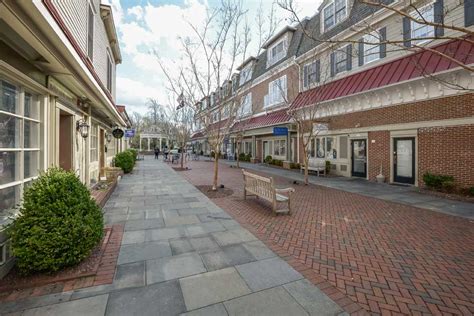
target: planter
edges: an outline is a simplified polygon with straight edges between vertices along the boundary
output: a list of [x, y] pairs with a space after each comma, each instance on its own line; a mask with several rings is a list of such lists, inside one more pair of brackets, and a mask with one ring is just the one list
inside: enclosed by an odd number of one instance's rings
[[117, 167], [106, 167], [104, 169], [107, 180], [107, 181], [111, 182], [115, 181], [118, 177], [123, 175], [123, 172], [121, 168]]
[[385, 181], [385, 176], [381, 174], [378, 174], [376, 177], [376, 181], [379, 183], [384, 183]]

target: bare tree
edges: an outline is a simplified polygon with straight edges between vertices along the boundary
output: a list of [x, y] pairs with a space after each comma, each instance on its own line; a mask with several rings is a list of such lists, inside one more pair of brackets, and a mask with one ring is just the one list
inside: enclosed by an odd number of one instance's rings
[[[184, 168], [185, 159], [186, 151], [187, 144], [190, 139], [194, 120], [194, 108], [190, 106], [179, 106], [172, 109], [168, 121], [173, 124], [175, 136], [178, 146], [181, 152], [181, 157], [180, 161], [181, 165], [181, 168]], [[187, 101], [182, 100], [183, 104]]]
[[[206, 20], [202, 26], [189, 24], [194, 36], [190, 38], [182, 38], [181, 42], [184, 54], [183, 58], [177, 66], [178, 71], [169, 69], [162, 60], [158, 58], [159, 63], [169, 82], [169, 89], [177, 96], [182, 94], [190, 105], [196, 105], [197, 119], [201, 120], [211, 148], [215, 156], [212, 189], [217, 191], [218, 183], [218, 163], [222, 145], [234, 122], [240, 103], [231, 97], [231, 87], [229, 83], [236, 64], [246, 52], [249, 43], [246, 39], [250, 30], [246, 21], [247, 12], [240, 1], [225, 0], [208, 12]], [[204, 97], [210, 99], [204, 106], [201, 101]]]
[[[361, 44], [367, 47], [382, 45], [386, 46], [386, 52], [429, 52], [442, 58], [471, 73], [474, 71], [473, 67], [456, 58], [452, 52], [433, 48], [437, 43], [441, 43], [447, 40], [456, 40], [474, 44], [474, 33], [472, 29], [448, 22], [454, 11], [461, 10], [465, 2], [461, 0], [451, 1], [445, 1], [443, 7], [434, 9], [434, 14], [429, 18], [422, 12], [427, 2], [414, 0], [394, 2], [384, 0], [354, 0], [359, 4], [365, 5], [374, 9], [374, 15], [377, 8], [390, 12], [407, 23], [430, 27], [431, 31], [423, 36], [417, 37], [410, 33], [407, 40], [407, 34], [402, 30], [398, 38], [389, 38], [373, 25], [370, 17], [348, 28], [355, 34], [359, 34], [359, 39], [331, 37], [325, 35], [316, 30], [303, 27], [304, 34], [316, 44], [338, 45], [351, 44], [358, 48]], [[473, 90], [450, 81], [441, 79], [432, 72], [432, 68], [421, 62], [422, 54], [418, 54], [419, 58], [414, 58], [413, 62], [423, 76], [442, 84], [452, 89], [463, 90]], [[289, 13], [292, 21], [302, 26], [304, 25], [294, 0], [277, 0], [278, 5]], [[358, 54], [364, 53], [353, 50]]]

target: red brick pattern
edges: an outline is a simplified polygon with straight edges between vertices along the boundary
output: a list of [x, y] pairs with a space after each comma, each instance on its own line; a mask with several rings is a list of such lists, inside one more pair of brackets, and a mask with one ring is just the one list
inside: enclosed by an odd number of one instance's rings
[[[423, 128], [419, 129], [418, 136], [418, 142], [419, 158], [418, 163], [420, 183], [422, 183], [423, 174], [427, 172], [453, 176], [457, 184], [462, 186], [469, 187], [474, 186], [474, 170], [473, 166], [474, 156], [474, 125], [463, 125], [465, 126], [449, 127]], [[470, 105], [474, 108], [474, 105]]]
[[331, 130], [339, 129], [354, 128], [355, 126], [362, 127], [377, 126], [391, 124], [399, 124], [413, 122], [463, 118], [474, 116], [474, 93], [461, 95], [403, 104], [399, 105], [363, 111], [345, 114], [331, 117], [329, 125]]
[[[224, 209], [253, 233], [350, 313], [399, 314], [441, 314], [472, 315], [474, 311], [474, 236], [473, 223], [468, 220], [430, 211], [319, 186], [294, 185], [287, 179], [276, 177], [276, 184], [295, 187], [296, 191], [293, 201], [293, 212], [291, 216], [273, 216], [270, 207], [260, 200], [252, 199], [243, 200], [241, 171], [221, 164], [219, 182], [234, 190], [232, 197], [213, 199], [215, 203]], [[210, 183], [212, 175], [212, 164], [207, 162], [191, 162], [191, 171], [180, 173], [196, 185]]]
[[29, 297], [39, 296], [56, 293], [71, 291], [77, 289], [93, 286], [112, 283], [114, 276], [122, 238], [125, 226], [118, 224], [112, 226], [112, 230], [108, 230], [110, 233], [105, 236], [103, 242], [105, 245], [105, 249], [101, 257], [97, 270], [93, 275], [71, 279], [66, 281], [61, 281], [39, 286], [23, 289], [0, 293], [0, 301], [11, 301], [25, 299]]
[[375, 180], [377, 175], [380, 173], [380, 166], [382, 166], [382, 174], [385, 175], [387, 182], [389, 180], [390, 170], [390, 156], [391, 152], [390, 147], [390, 131], [377, 131], [375, 132], [368, 132], [368, 159], [370, 160], [368, 164], [368, 172], [369, 180]]

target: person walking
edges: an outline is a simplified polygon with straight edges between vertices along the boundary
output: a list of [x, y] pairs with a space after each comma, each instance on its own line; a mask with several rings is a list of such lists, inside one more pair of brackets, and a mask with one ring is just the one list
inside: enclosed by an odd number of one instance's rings
[[158, 147], [155, 147], [154, 149], [155, 159], [159, 159], [159, 155], [160, 151]]
[[169, 147], [165, 146], [164, 151], [164, 157], [167, 162], [168, 159], [168, 148]]

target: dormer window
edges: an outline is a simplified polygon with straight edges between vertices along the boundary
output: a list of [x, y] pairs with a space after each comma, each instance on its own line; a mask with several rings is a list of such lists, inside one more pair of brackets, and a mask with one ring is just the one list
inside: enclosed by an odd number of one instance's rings
[[333, 27], [346, 18], [347, 14], [347, 0], [334, 0], [327, 5], [323, 10], [323, 19], [324, 31], [328, 31], [327, 30]]
[[287, 53], [288, 42], [287, 41], [287, 37], [285, 37], [285, 38], [277, 42], [273, 45], [269, 47], [267, 55], [267, 67], [271, 66], [285, 57]]
[[250, 63], [241, 70], [240, 75], [240, 79], [239, 84], [242, 85], [251, 79], [252, 75], [252, 63]]

